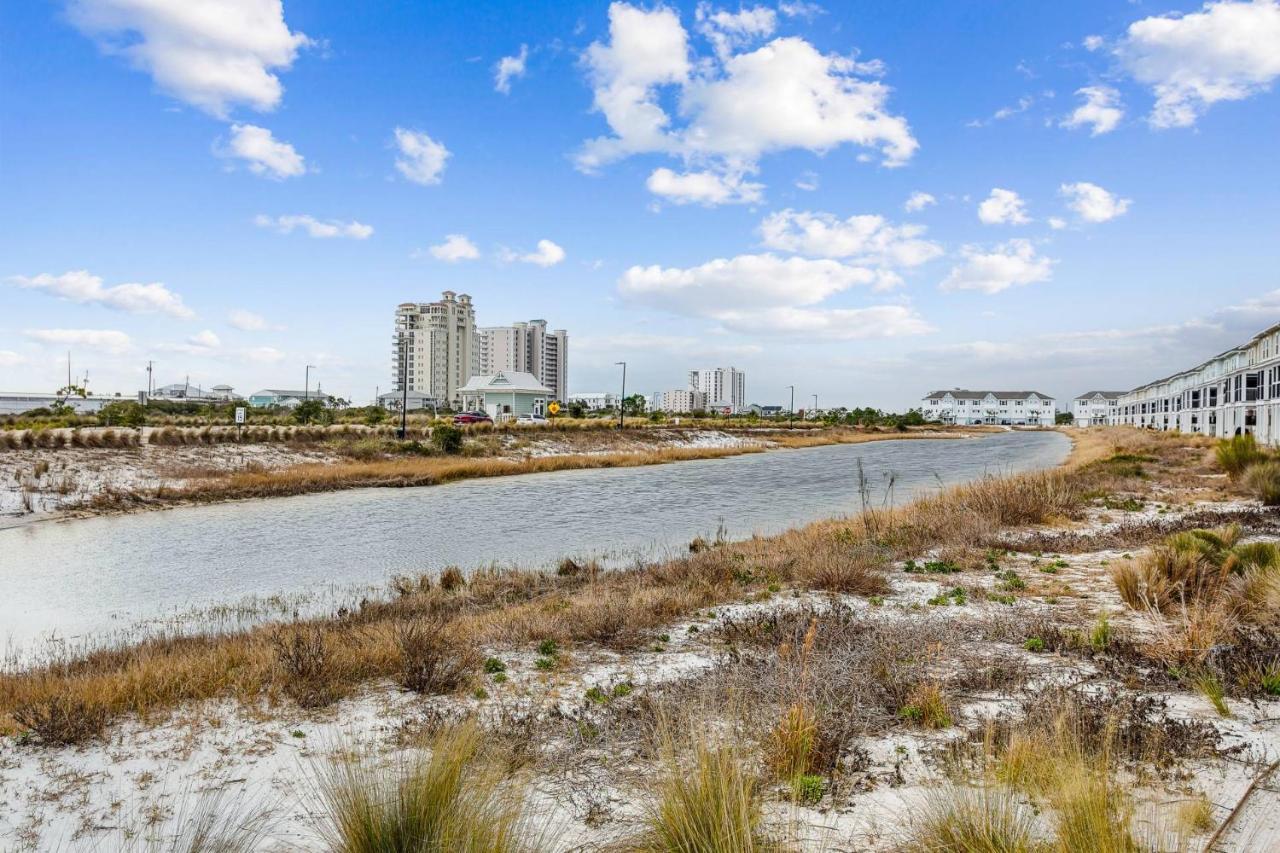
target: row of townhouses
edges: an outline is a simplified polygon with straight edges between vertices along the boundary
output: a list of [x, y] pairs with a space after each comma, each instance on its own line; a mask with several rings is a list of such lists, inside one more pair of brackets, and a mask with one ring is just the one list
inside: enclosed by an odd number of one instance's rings
[[544, 319], [492, 327], [476, 327], [474, 305], [469, 295], [446, 290], [438, 302], [400, 304], [396, 309], [393, 342], [393, 389], [379, 398], [384, 405], [398, 405], [406, 398], [410, 409], [426, 408], [432, 405], [462, 407], [464, 394], [483, 384], [477, 378], [503, 375], [510, 379], [518, 373], [520, 387], [548, 400], [563, 401], [568, 400], [568, 333], [564, 330], [549, 330]]
[[954, 389], [932, 392], [923, 398], [921, 411], [927, 420], [959, 425], [978, 425], [987, 424], [1041, 426], [1055, 424], [1057, 402], [1049, 395], [1033, 391], [995, 391]]
[[1176, 430], [1221, 437], [1250, 433], [1266, 444], [1280, 444], [1280, 325], [1270, 327], [1244, 343], [1191, 368], [1134, 389], [1119, 396], [1110, 423], [1162, 430]]

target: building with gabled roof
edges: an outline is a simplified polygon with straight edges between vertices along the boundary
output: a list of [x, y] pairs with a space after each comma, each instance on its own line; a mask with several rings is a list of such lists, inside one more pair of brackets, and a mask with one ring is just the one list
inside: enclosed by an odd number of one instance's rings
[[923, 398], [921, 410], [925, 419], [949, 424], [966, 425], [992, 424], [996, 425], [1045, 426], [1054, 425], [1056, 414], [1056, 400], [1049, 395], [1034, 391], [1011, 391], [967, 390], [958, 389], [933, 391]]
[[1072, 408], [1073, 423], [1077, 426], [1097, 426], [1109, 424], [1116, 411], [1120, 398], [1127, 392], [1121, 391], [1106, 391], [1097, 390], [1085, 392], [1073, 399]]
[[554, 393], [530, 373], [517, 371], [500, 371], [491, 375], [472, 376], [458, 391], [463, 411], [483, 411], [496, 422], [507, 420], [526, 414], [546, 415], [548, 403], [554, 399]]

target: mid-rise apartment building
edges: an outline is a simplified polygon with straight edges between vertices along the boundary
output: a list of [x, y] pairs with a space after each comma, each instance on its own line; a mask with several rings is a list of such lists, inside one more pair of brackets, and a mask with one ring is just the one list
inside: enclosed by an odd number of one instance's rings
[[706, 406], [735, 413], [741, 412], [746, 408], [745, 385], [745, 374], [731, 366], [726, 368], [697, 369], [689, 371], [689, 388], [704, 395]]
[[984, 424], [1007, 425], [1049, 426], [1055, 424], [1056, 406], [1054, 398], [1035, 391], [975, 391], [954, 389], [947, 391], [935, 391], [923, 398], [921, 411], [927, 420], [960, 425], [979, 425]]
[[1247, 341], [1196, 366], [1144, 385], [1120, 396], [1110, 422], [1160, 430], [1175, 430], [1221, 437], [1250, 433], [1266, 444], [1280, 444], [1280, 325], [1274, 325]]
[[469, 295], [444, 290], [441, 301], [425, 303], [403, 303], [396, 308], [393, 344], [393, 388], [402, 394], [405, 389], [427, 395], [445, 405], [460, 406], [459, 391], [473, 375], [476, 357], [475, 346], [476, 333], [474, 308]]
[[707, 403], [706, 395], [699, 391], [688, 389], [678, 389], [670, 391], [656, 392], [651, 396], [651, 408], [657, 411], [678, 414], [685, 414], [706, 409]]
[[564, 401], [568, 400], [567, 377], [567, 357], [568, 335], [564, 329], [548, 331], [546, 320], [513, 323], [509, 326], [483, 327], [477, 330], [474, 373], [483, 376], [494, 375], [500, 372], [518, 372], [529, 373], [551, 391], [553, 400]]
[[1119, 399], [1125, 392], [1115, 391], [1089, 391], [1074, 399], [1072, 407], [1073, 423], [1077, 426], [1096, 426], [1109, 424], [1115, 413]]

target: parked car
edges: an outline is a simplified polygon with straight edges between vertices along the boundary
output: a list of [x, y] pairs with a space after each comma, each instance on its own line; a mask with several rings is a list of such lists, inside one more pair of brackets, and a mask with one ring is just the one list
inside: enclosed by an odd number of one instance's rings
[[465, 412], [454, 415], [453, 422], [456, 425], [480, 424], [484, 423], [493, 424], [492, 419], [486, 414], [482, 412]]
[[522, 414], [517, 417], [517, 423], [526, 424], [533, 424], [544, 425], [548, 423], [548, 419], [542, 415], [538, 414]]

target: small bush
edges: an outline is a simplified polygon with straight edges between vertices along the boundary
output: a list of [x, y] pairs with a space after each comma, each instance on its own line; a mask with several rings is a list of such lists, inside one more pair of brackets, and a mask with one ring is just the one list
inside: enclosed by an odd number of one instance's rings
[[932, 729], [947, 728], [952, 725], [952, 718], [940, 687], [935, 683], [930, 682], [917, 685], [899, 711], [900, 717], [922, 727]]
[[1280, 461], [1271, 460], [1253, 465], [1246, 469], [1244, 476], [1245, 485], [1253, 495], [1259, 499], [1265, 506], [1280, 506]]
[[306, 708], [324, 707], [341, 697], [343, 691], [332, 654], [322, 631], [317, 628], [280, 629], [273, 638], [277, 666], [281, 674], [283, 691], [300, 706]]
[[1242, 434], [1218, 441], [1215, 450], [1215, 457], [1218, 464], [1232, 480], [1238, 479], [1250, 467], [1266, 460], [1266, 455], [1258, 446], [1255, 437], [1251, 434]]
[[453, 455], [461, 452], [463, 445], [463, 431], [457, 427], [447, 424], [438, 424], [431, 429], [431, 442], [433, 447], [441, 453]]
[[466, 641], [458, 637], [442, 620], [426, 618], [400, 624], [396, 630], [396, 641], [402, 660], [400, 682], [402, 686], [417, 693], [434, 694], [454, 692], [465, 683], [477, 666], [478, 654]]
[[106, 706], [98, 703], [73, 697], [56, 695], [45, 699], [20, 705], [12, 711], [13, 718], [21, 727], [34, 733], [43, 743], [53, 745], [67, 745], [78, 744], [102, 735], [105, 730], [108, 717]]
[[440, 575], [439, 584], [440, 588], [446, 592], [451, 592], [465, 586], [466, 580], [461, 570], [454, 566], [449, 566], [444, 569]]
[[506, 664], [500, 659], [496, 657], [488, 657], [484, 663], [484, 671], [488, 674], [496, 674], [505, 672], [507, 668]]
[[1015, 791], [1009, 786], [992, 783], [979, 785], [955, 784], [940, 789], [925, 798], [921, 817], [912, 834], [907, 849], [943, 853], [1035, 853], [1045, 848], [1036, 841], [1036, 818], [1034, 810], [1021, 802]]

